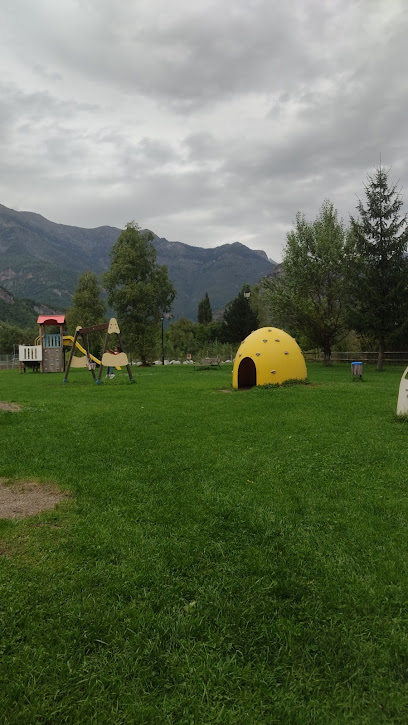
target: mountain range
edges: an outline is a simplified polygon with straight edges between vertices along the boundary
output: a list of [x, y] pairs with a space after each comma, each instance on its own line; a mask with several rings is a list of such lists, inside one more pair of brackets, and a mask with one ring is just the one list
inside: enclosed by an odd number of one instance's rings
[[33, 327], [37, 321], [38, 315], [48, 314], [53, 311], [47, 306], [40, 303], [36, 303], [32, 300], [20, 297], [16, 297], [4, 288], [0, 286], [0, 322], [4, 322], [18, 327], [22, 329]]
[[[57, 311], [63, 311], [70, 306], [78, 278], [83, 271], [90, 270], [100, 275], [109, 265], [109, 253], [122, 230], [108, 226], [89, 229], [55, 223], [34, 212], [16, 211], [0, 205], [0, 285], [15, 296], [35, 300]], [[157, 252], [157, 263], [165, 266], [178, 294], [173, 307], [175, 319], [183, 316], [195, 320], [199, 301], [208, 292], [213, 311], [220, 308], [235, 297], [245, 283], [253, 284], [271, 272], [276, 265], [263, 251], [252, 250], [238, 242], [210, 248], [197, 247], [153, 235], [152, 243]]]

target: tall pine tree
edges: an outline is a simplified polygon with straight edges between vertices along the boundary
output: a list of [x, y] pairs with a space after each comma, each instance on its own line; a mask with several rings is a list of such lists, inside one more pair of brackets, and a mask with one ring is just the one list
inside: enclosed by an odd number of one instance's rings
[[202, 324], [207, 325], [212, 322], [212, 310], [208, 294], [206, 291], [204, 298], [200, 302], [198, 306], [198, 311], [197, 316], [198, 322]]
[[368, 182], [365, 186], [365, 205], [360, 199], [357, 207], [359, 218], [351, 218], [351, 231], [348, 247], [349, 315], [349, 323], [357, 333], [370, 336], [378, 342], [378, 356], [377, 369], [382, 370], [385, 349], [408, 323], [408, 262], [405, 255], [408, 242], [408, 225], [407, 216], [401, 213], [403, 202], [395, 184], [389, 184], [388, 172], [380, 165], [372, 176], [368, 176]]
[[235, 343], [240, 342], [246, 338], [252, 331], [258, 329], [259, 325], [258, 315], [251, 307], [249, 301], [249, 297], [245, 296], [249, 291], [249, 286], [245, 284], [241, 291], [225, 310], [223, 318], [223, 336], [226, 342]]

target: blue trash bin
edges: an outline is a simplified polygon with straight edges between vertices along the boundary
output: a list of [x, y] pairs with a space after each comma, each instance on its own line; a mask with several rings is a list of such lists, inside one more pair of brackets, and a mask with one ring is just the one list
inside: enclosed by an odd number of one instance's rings
[[363, 363], [360, 361], [356, 361], [351, 363], [351, 367], [352, 375], [355, 376], [359, 376], [361, 379], [363, 372]]

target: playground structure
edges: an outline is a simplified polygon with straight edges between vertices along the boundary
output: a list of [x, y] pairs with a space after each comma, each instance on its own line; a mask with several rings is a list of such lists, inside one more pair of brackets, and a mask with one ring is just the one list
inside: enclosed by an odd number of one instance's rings
[[233, 388], [247, 388], [271, 384], [281, 384], [289, 379], [305, 380], [307, 376], [306, 364], [302, 353], [296, 341], [287, 333], [277, 328], [271, 327], [264, 327], [253, 332], [241, 343], [235, 358], [233, 370]]
[[397, 416], [404, 416], [408, 415], [408, 377], [407, 379], [408, 371], [408, 366], [402, 375], [399, 388], [399, 392], [397, 404]]
[[[133, 378], [127, 355], [123, 350], [119, 327], [115, 318], [111, 318], [108, 323], [104, 323], [86, 327], [77, 327], [73, 338], [70, 336], [65, 336], [65, 341], [71, 345], [71, 349], [63, 382], [67, 382], [69, 372], [71, 367], [78, 368], [83, 368], [87, 367], [90, 371], [94, 380], [97, 384], [101, 384], [101, 379], [104, 366], [117, 368], [126, 367], [130, 382], [133, 383]], [[100, 361], [89, 352], [89, 336], [91, 333], [106, 331], [102, 358]], [[109, 335], [116, 335], [117, 344], [116, 348], [119, 351], [114, 353], [108, 350]], [[80, 336], [86, 344], [86, 347], [79, 343], [78, 339]], [[83, 353], [81, 357], [74, 355], [76, 349]], [[99, 366], [98, 378], [95, 372], [96, 364], [100, 365]]]
[[[90, 364], [96, 364], [100, 365], [101, 361], [91, 353], [87, 350], [77, 341], [75, 343], [75, 347], [83, 356], [74, 356], [71, 363], [71, 367], [86, 367]], [[63, 339], [63, 343], [65, 348], [69, 347], [71, 348], [74, 342], [74, 337], [70, 335], [64, 335]]]
[[[65, 326], [65, 315], [40, 315], [37, 320], [37, 324], [39, 324], [39, 335], [34, 345], [19, 345], [19, 355], [20, 371], [24, 373], [28, 366], [34, 370], [40, 369], [41, 373], [56, 372], [62, 372], [65, 368], [64, 345], [63, 341]], [[55, 331], [59, 327], [59, 332]]]
[[[66, 382], [68, 374], [70, 368], [89, 368], [96, 382], [100, 383], [103, 366], [111, 366], [118, 370], [126, 366], [131, 383], [133, 379], [127, 356], [122, 350], [119, 326], [113, 317], [106, 323], [85, 328], [78, 327], [74, 337], [65, 334], [65, 315], [60, 315], [40, 315], [37, 320], [39, 327], [39, 333], [34, 345], [19, 345], [19, 356], [20, 372], [25, 372], [27, 368], [44, 373], [59, 372], [64, 372], [66, 368], [65, 359], [65, 348], [71, 348], [64, 381]], [[98, 331], [106, 331], [104, 351], [101, 361], [89, 352], [89, 334]], [[120, 351], [117, 355], [106, 350], [110, 334], [116, 335]], [[98, 364], [99, 368], [98, 380], [96, 378], [95, 369]], [[83, 346], [77, 338], [87, 343]], [[80, 352], [80, 356], [73, 353]]]
[[20, 372], [25, 373], [27, 368], [33, 369], [33, 372], [39, 372], [42, 360], [42, 345], [36, 345], [30, 346], [19, 344], [19, 362]]

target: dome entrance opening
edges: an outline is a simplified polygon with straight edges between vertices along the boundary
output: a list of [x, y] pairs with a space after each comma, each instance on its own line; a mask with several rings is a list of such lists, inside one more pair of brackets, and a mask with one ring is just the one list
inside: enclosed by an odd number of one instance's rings
[[250, 357], [246, 357], [239, 363], [238, 374], [238, 388], [248, 388], [256, 386], [256, 367], [254, 362]]

